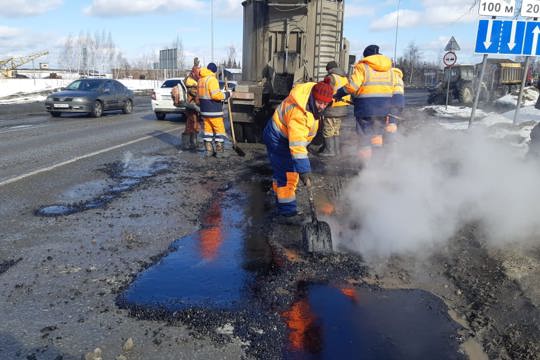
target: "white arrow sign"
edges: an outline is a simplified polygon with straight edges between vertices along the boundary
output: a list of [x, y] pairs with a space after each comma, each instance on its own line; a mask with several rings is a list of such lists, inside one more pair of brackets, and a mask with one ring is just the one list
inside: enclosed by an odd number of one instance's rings
[[486, 40], [483, 42], [485, 49], [488, 49], [492, 43], [491, 42], [492, 33], [493, 25], [493, 21], [489, 20], [488, 23], [486, 35]]
[[538, 36], [540, 33], [540, 28], [537, 26], [536, 26], [533, 31], [533, 39], [531, 48], [531, 52], [532, 54], [536, 54], [537, 47], [538, 43]]
[[510, 50], [513, 50], [516, 44], [515, 42], [517, 25], [517, 21], [513, 19], [512, 24], [510, 36], [510, 41], [508, 42], [508, 46]]

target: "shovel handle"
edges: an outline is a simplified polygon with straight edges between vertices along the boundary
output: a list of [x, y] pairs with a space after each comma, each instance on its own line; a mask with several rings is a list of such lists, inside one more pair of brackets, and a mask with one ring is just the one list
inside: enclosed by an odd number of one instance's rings
[[311, 181], [309, 181], [306, 183], [306, 187], [308, 192], [308, 196], [311, 213], [312, 217], [312, 221], [313, 223], [317, 223], [318, 222], [316, 214], [316, 210], [314, 200], [313, 191]]

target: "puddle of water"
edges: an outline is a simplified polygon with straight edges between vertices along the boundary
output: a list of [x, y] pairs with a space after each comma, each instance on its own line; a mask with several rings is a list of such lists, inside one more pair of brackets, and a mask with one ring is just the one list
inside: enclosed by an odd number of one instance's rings
[[300, 284], [297, 299], [288, 310], [281, 314], [288, 328], [288, 343], [284, 346], [283, 359], [436, 359], [457, 359], [464, 358], [459, 352], [459, 344], [455, 337], [460, 326], [449, 318], [444, 303], [435, 296], [420, 290], [381, 290], [375, 291], [365, 288], [340, 288], [316, 284]]
[[[100, 182], [88, 183], [75, 189], [68, 191], [65, 195], [71, 197], [72, 202], [67, 204], [62, 204], [46, 205], [34, 211], [37, 216], [53, 217], [69, 215], [75, 213], [98, 208], [102, 208], [117, 197], [123, 192], [128, 191], [139, 185], [145, 178], [153, 176], [159, 172], [167, 169], [169, 165], [164, 159], [164, 157], [146, 157], [134, 160], [130, 156], [126, 161], [122, 167], [120, 174], [116, 173], [111, 174], [111, 177], [120, 183], [110, 186], [109, 189], [102, 190], [103, 184]], [[102, 193], [90, 199], [84, 199], [101, 190]], [[81, 200], [75, 201], [77, 199]]]
[[257, 275], [267, 270], [271, 262], [271, 251], [266, 240], [262, 235], [259, 224], [263, 211], [263, 202], [246, 201], [246, 190], [232, 189], [226, 193], [218, 192], [214, 197], [207, 211], [201, 220], [202, 228], [196, 233], [176, 240], [169, 248], [173, 251], [163, 258], [158, 263], [141, 273], [123, 294], [118, 298], [118, 304], [123, 307], [171, 312], [192, 308], [221, 309], [236, 309], [248, 302], [250, 289]]

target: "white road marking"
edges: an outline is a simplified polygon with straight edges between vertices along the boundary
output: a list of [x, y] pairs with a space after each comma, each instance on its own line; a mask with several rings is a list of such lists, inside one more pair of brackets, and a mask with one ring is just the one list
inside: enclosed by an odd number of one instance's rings
[[[129, 145], [145, 140], [153, 138], [155, 136], [149, 135], [143, 137], [110, 147], [80, 156], [71, 159], [63, 162], [52, 165], [48, 167], [43, 168], [21, 175], [0, 182], [0, 187], [23, 179], [28, 177], [52, 170], [59, 167], [87, 158], [91, 157], [110, 151]], [[168, 133], [181, 129], [180, 126], [163, 132]]]
[[35, 125], [30, 124], [26, 125], [20, 125], [8, 127], [6, 130], [0, 131], [0, 134], [16, 131], [31, 129], [33, 129], [45, 126], [46, 125]]

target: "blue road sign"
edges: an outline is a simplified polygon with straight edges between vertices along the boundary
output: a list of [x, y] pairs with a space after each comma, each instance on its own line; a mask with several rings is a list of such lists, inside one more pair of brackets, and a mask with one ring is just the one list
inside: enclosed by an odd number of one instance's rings
[[526, 24], [526, 22], [522, 21], [503, 21], [500, 39], [499, 50], [498, 54], [509, 54], [518, 55], [522, 54], [524, 35]]
[[475, 50], [476, 53], [491, 54], [518, 55], [531, 55], [533, 56], [540, 55], [540, 46], [539, 42], [540, 32], [540, 22], [532, 22], [512, 20], [493, 20], [480, 20], [478, 27]]
[[533, 56], [540, 55], [540, 47], [538, 43], [540, 31], [540, 22], [530, 21], [532, 22], [527, 22], [525, 33], [525, 37], [522, 54], [527, 55], [531, 55]]
[[499, 47], [499, 43], [500, 35], [502, 27], [502, 21], [496, 20], [480, 20], [479, 22], [477, 35], [476, 40], [475, 53], [481, 53], [494, 54], [498, 53]]

